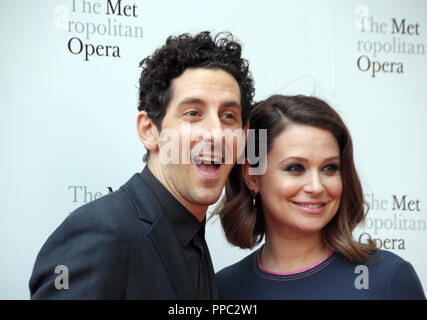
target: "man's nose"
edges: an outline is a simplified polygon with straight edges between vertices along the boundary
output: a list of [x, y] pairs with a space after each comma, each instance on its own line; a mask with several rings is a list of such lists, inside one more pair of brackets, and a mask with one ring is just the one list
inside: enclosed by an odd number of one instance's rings
[[220, 119], [218, 115], [216, 114], [210, 113], [212, 114], [208, 114], [204, 121], [202, 125], [205, 132], [204, 136], [204, 140], [209, 140], [213, 142], [216, 141], [221, 141], [222, 139], [222, 124]]

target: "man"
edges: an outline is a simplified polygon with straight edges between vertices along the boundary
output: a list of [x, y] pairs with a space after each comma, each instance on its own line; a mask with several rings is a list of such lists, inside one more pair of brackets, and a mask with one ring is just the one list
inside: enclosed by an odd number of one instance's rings
[[[220, 34], [213, 39], [207, 31], [193, 36], [186, 34], [168, 38], [165, 45], [141, 62], [142, 71], [140, 79], [137, 132], [148, 152], [144, 159], [147, 163], [141, 174], [136, 174], [118, 190], [79, 208], [68, 217], [49, 238], [38, 255], [30, 282], [30, 291], [33, 299], [209, 299], [218, 297], [212, 264], [204, 236], [206, 209], [218, 200], [228, 175], [242, 149], [234, 138], [230, 140], [221, 133], [241, 130], [243, 138], [254, 93], [253, 82], [248, 70], [247, 61], [241, 58], [241, 46], [228, 34]], [[231, 161], [225, 161], [224, 154], [231, 155]], [[165, 136], [175, 140], [172, 144]]]

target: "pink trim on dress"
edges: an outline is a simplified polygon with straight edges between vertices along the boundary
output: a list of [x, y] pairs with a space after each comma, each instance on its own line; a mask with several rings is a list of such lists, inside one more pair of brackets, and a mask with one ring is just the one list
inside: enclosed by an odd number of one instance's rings
[[260, 259], [262, 250], [264, 246], [260, 249], [258, 256], [258, 258], [257, 260], [259, 269], [266, 273], [272, 274], [275, 275], [291, 275], [304, 272], [317, 266], [329, 258], [333, 253], [333, 251], [329, 253], [326, 257], [322, 259], [318, 262], [308, 267], [291, 272], [284, 273], [280, 273], [269, 271], [265, 269], [261, 266]]

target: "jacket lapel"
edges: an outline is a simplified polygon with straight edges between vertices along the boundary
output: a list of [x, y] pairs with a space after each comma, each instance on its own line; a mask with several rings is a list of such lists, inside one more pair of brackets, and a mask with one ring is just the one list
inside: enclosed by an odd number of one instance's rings
[[182, 248], [171, 223], [155, 195], [139, 174], [135, 174], [122, 188], [130, 195], [134, 202], [138, 212], [138, 217], [143, 220], [153, 224], [149, 232], [149, 236], [157, 250], [168, 273], [171, 281], [180, 299], [195, 299], [195, 292], [193, 287], [193, 283], [187, 262], [184, 256]]

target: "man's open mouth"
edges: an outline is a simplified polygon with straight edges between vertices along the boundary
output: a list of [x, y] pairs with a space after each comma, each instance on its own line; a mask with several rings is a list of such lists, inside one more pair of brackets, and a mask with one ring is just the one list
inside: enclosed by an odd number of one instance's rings
[[220, 158], [214, 158], [198, 157], [194, 157], [193, 160], [194, 164], [201, 167], [212, 168], [218, 169], [221, 165], [222, 163], [222, 159]]
[[217, 156], [213, 157], [203, 156], [198, 156], [193, 158], [193, 162], [196, 166], [200, 173], [204, 176], [208, 178], [214, 178], [218, 176], [223, 160], [222, 158]]

